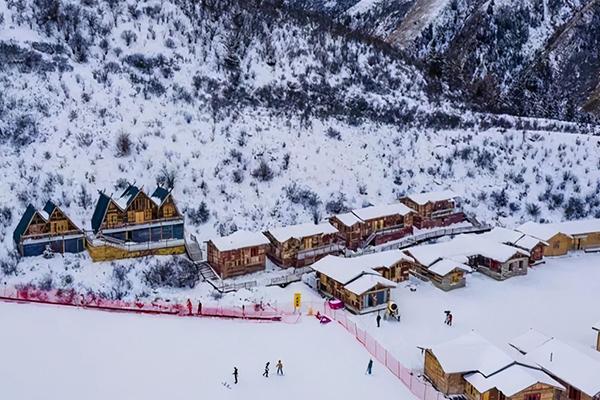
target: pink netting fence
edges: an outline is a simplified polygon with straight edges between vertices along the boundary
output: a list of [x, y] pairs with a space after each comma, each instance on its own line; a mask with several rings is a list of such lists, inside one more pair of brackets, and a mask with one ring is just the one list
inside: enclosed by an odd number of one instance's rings
[[365, 330], [358, 327], [356, 323], [348, 318], [346, 312], [342, 310], [334, 310], [326, 305], [324, 307], [324, 313], [340, 324], [362, 344], [373, 357], [383, 365], [405, 385], [415, 396], [421, 400], [440, 400], [446, 397], [439, 392], [430, 384], [424, 381], [403, 365], [383, 346]]
[[59, 289], [46, 291], [29, 286], [14, 288], [8, 287], [0, 288], [0, 299], [11, 301], [19, 301], [90, 308], [110, 311], [129, 312], [153, 314], [164, 314], [182, 316], [212, 317], [246, 319], [250, 320], [269, 321], [298, 322], [299, 315], [284, 311], [267, 304], [255, 304], [248, 306], [223, 306], [216, 304], [206, 304], [190, 299], [181, 302], [158, 299], [153, 301], [146, 300], [142, 301], [128, 301], [108, 299], [94, 293], [79, 293], [72, 289], [66, 290]]

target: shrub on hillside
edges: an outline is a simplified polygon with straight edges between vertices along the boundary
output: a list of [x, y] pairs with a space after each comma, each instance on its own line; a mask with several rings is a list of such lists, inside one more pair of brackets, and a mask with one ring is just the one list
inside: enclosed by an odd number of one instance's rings
[[116, 145], [116, 157], [125, 157], [131, 154], [131, 150], [132, 144], [129, 133], [122, 132], [117, 136]]
[[203, 200], [198, 207], [194, 209], [195, 208], [189, 208], [186, 213], [188, 219], [193, 225], [197, 225], [206, 223], [209, 219], [210, 215], [208, 208], [205, 202]]
[[144, 272], [144, 282], [152, 288], [166, 287], [169, 288], [193, 288], [200, 279], [199, 267], [185, 258], [175, 256], [165, 261], [161, 260], [152, 265], [149, 270]]
[[272, 180], [274, 176], [274, 172], [273, 171], [266, 161], [264, 159], [260, 161], [260, 163], [258, 167], [252, 171], [252, 176], [256, 179], [262, 182], [264, 182]]

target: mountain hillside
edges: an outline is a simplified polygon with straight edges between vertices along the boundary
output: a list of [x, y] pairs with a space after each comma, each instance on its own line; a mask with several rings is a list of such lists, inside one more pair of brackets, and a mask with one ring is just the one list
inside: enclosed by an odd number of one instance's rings
[[88, 230], [98, 190], [118, 194], [129, 180], [151, 191], [156, 184], [173, 186], [177, 203], [186, 216], [187, 227], [202, 240], [239, 229], [263, 229], [270, 226], [318, 220], [351, 207], [391, 202], [407, 192], [450, 187], [463, 194], [465, 208], [483, 218], [510, 224], [522, 218], [574, 218], [599, 214], [599, 138], [589, 135], [589, 128], [554, 121], [532, 120], [472, 113], [440, 93], [432, 93], [432, 81], [400, 52], [379, 41], [314, 16], [263, 1], [101, 1], [17, 0], [0, 3], [0, 188], [0, 258], [13, 251], [11, 234], [28, 202], [40, 208], [48, 198], [62, 206], [78, 225]]
[[[333, 2], [337, 7], [325, 7], [329, 2], [320, 4], [308, 3], [314, 12], [323, 12], [358, 31], [378, 37], [424, 62], [428, 67], [429, 77], [442, 79], [454, 90], [466, 96], [471, 107], [479, 110], [551, 118], [586, 121], [597, 121], [600, 114], [598, 99], [600, 79], [600, 23], [600, 2], [595, 0], [554, 1], [550, 0], [393, 0]], [[301, 3], [291, 0], [297, 7]]]

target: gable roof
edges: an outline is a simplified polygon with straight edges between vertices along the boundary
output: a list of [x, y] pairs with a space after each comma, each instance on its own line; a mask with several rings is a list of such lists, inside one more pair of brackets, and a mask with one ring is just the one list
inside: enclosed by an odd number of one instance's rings
[[278, 242], [282, 243], [292, 238], [300, 239], [306, 237], [322, 234], [331, 234], [336, 233], [339, 231], [329, 223], [325, 221], [325, 223], [316, 224], [308, 223], [301, 224], [283, 227], [271, 228], [267, 232], [271, 234]]
[[509, 344], [520, 352], [525, 354], [552, 339], [552, 338], [534, 329], [531, 329], [523, 334], [511, 340]]
[[352, 210], [352, 212], [355, 216], [364, 221], [393, 215], [400, 215], [404, 216], [415, 211], [401, 203], [393, 203], [395, 204], [372, 206], [370, 206], [359, 209]]
[[107, 210], [111, 200], [111, 198], [102, 192], [99, 191], [99, 198], [96, 205], [92, 218], [91, 222], [93, 231], [97, 232], [102, 224]]
[[364, 222], [353, 213], [351, 212], [341, 214], [337, 214], [333, 216], [337, 219], [343, 224], [348, 227], [350, 227], [358, 223]]
[[510, 397], [530, 387], [539, 383], [545, 384], [563, 390], [567, 390], [560, 383], [550, 377], [545, 373], [540, 370], [527, 367], [522, 365], [514, 364], [486, 378], [485, 376], [478, 372], [465, 375], [464, 379], [477, 389], [481, 393], [485, 393], [491, 389], [495, 388], [502, 392], [506, 397]]
[[[529, 221], [517, 227], [516, 230], [542, 240], [547, 241], [556, 235], [561, 233], [557, 225], [558, 224], [543, 224], [537, 223], [533, 221]], [[570, 235], [565, 232], [561, 232], [568, 236]]]
[[465, 271], [471, 271], [471, 268], [457, 261], [445, 258], [441, 258], [426, 268], [433, 273], [439, 276], [445, 276], [451, 272], [457, 269]]
[[379, 285], [388, 288], [393, 288], [397, 287], [397, 284], [377, 274], [369, 273], [363, 273], [363, 274], [351, 282], [345, 285], [345, 289], [359, 296], [365, 293], [375, 287]]
[[48, 217], [45, 219], [47, 219], [51, 216], [53, 212], [57, 207], [52, 201], [48, 200], [45, 205], [43, 209], [43, 213], [44, 211]]
[[32, 220], [34, 215], [36, 214], [36, 210], [31, 203], [29, 204], [26, 209], [17, 226], [13, 234], [13, 238], [16, 243], [19, 243], [22, 236], [24, 234]]
[[172, 190], [168, 190], [162, 187], [158, 186], [154, 191], [150, 197], [153, 202], [158, 206], [162, 205], [162, 204], [166, 199], [168, 197]]
[[569, 236], [574, 236], [587, 234], [595, 232], [600, 232], [600, 219], [586, 219], [584, 220], [576, 220], [553, 223], [542, 224], [530, 221], [518, 227], [517, 230], [526, 233], [544, 240], [547, 240], [559, 233]]
[[535, 363], [550, 374], [592, 397], [600, 394], [600, 361], [597, 359], [557, 339], [552, 339], [527, 353], [526, 358], [529, 361]]
[[229, 235], [216, 238], [210, 240], [219, 251], [227, 251], [249, 247], [264, 245], [268, 245], [270, 242], [264, 234], [260, 232], [254, 232], [239, 230]]
[[124, 211], [135, 198], [141, 191], [138, 187], [132, 184], [130, 184], [121, 195], [120, 197], [114, 200], [118, 207]]
[[450, 190], [443, 190], [441, 191], [434, 191], [418, 193], [411, 194], [406, 196], [409, 199], [420, 205], [424, 205], [430, 202], [435, 202], [447, 200], [457, 198], [458, 196], [456, 193]]
[[310, 265], [310, 268], [342, 284], [346, 284], [366, 273], [376, 274], [380, 274], [371, 268], [360, 263], [356, 263], [348, 260], [352, 260], [351, 258], [339, 257], [340, 256], [327, 255], [327, 256]]
[[501, 370], [514, 363], [514, 361], [510, 356], [472, 330], [471, 332], [444, 343], [429, 348], [440, 364], [445, 373], [457, 373], [478, 372], [487, 377]]
[[530, 251], [540, 243], [547, 246], [549, 244], [543, 240], [518, 231], [501, 227], [496, 227], [491, 230], [479, 236], [501, 243], [507, 244], [525, 249], [525, 250]]

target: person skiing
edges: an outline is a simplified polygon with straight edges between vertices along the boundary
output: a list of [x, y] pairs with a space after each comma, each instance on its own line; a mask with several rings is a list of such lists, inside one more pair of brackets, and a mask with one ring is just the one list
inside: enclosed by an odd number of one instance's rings
[[270, 362], [267, 362], [265, 366], [265, 368], [262, 376], [267, 377], [268, 379], [269, 373], [269, 368]]
[[445, 312], [444, 310], [445, 316], [446, 314], [444, 323], [447, 325], [448, 325], [449, 320], [450, 312], [451, 311], [447, 310]]
[[189, 298], [187, 301], [187, 306], [189, 315], [192, 315], [192, 304]]
[[370, 375], [372, 374], [373, 360], [371, 359], [370, 358], [367, 366], [366, 374]]
[[378, 329], [380, 326], [381, 316], [378, 312], [376, 319]]
[[202, 304], [199, 300], [198, 305], [197, 311], [198, 315], [202, 315]]
[[446, 323], [450, 326], [452, 326], [452, 322], [453, 318], [452, 313], [449, 313], [447, 319], [448, 322]]
[[284, 375], [283, 372], [283, 365], [281, 360], [280, 359], [276, 365], [277, 371], [277, 375]]
[[234, 367], [233, 375], [234, 377], [234, 383], [237, 384], [238, 382], [238, 371], [237, 367]]

